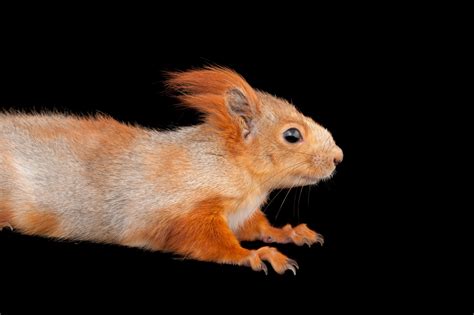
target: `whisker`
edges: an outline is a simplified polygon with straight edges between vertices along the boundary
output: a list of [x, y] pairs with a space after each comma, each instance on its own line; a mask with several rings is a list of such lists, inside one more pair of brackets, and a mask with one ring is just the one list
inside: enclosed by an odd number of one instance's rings
[[307, 203], [307, 208], [311, 207], [310, 206], [310, 198], [312, 185], [309, 185], [308, 188]]
[[278, 192], [270, 201], [265, 207], [262, 211], [262, 212], [266, 212], [266, 211], [268, 208], [272, 203], [278, 196], [279, 195], [280, 195], [282, 191], [285, 191], [282, 189], [281, 188]]
[[[300, 166], [306, 163], [306, 161], [301, 161], [303, 162], [298, 162], [298, 163], [284, 169], [283, 169], [276, 173], [271, 176], [261, 183], [262, 184], [266, 183], [278, 175], [280, 175], [282, 172], [287, 171], [291, 169], [295, 169]], [[281, 179], [280, 183], [282, 181]]]
[[[279, 195], [280, 195], [283, 190], [284, 192], [284, 189], [280, 189], [276, 195], [269, 201], [271, 202], [268, 202], [264, 209], [264, 210], [261, 211], [265, 212], [267, 210], [272, 203], [278, 196]], [[296, 163], [295, 168], [299, 166], [299, 164], [297, 164]], [[280, 183], [284, 180], [283, 179], [278, 182]]]
[[[296, 150], [292, 150], [285, 148], [278, 144], [276, 140], [270, 138], [265, 136], [258, 130], [256, 130], [256, 133], [265, 140], [279, 150], [282, 150], [307, 156], [314, 157], [314, 154], [303, 152]], [[296, 168], [309, 162], [305, 160], [296, 163], [277, 172], [273, 174], [260, 183], [262, 186], [275, 178], [283, 173]], [[280, 190], [270, 201], [265, 207], [263, 211], [266, 211], [274, 200], [278, 197], [282, 190]], [[284, 199], [279, 209], [276, 217], [278, 217], [279, 213], [291, 190], [296, 185], [293, 185], [286, 194]], [[323, 149], [329, 148], [330, 143], [330, 139], [328, 138], [324, 140]], [[300, 202], [303, 188], [301, 188], [299, 197], [298, 198], [298, 207], [300, 206]], [[295, 196], [293, 214], [295, 210], [296, 195]], [[309, 206], [309, 202], [310, 190], [308, 193], [308, 208]], [[237, 205], [237, 209], [238, 208], [243, 201], [242, 201]], [[280, 182], [283, 181], [285, 176], [284, 175]], [[247, 193], [247, 194], [251, 192], [251, 187]], [[299, 220], [299, 208], [297, 214]], [[271, 184], [276, 187], [278, 185]]]
[[293, 218], [295, 217], [296, 207], [296, 200], [297, 194], [294, 194], [293, 206], [292, 213]]
[[300, 189], [299, 197], [298, 198], [297, 215], [297, 221], [299, 224], [300, 220], [300, 203], [302, 194], [304, 187], [305, 186], [301, 186]]
[[[266, 183], [274, 178], [283, 172], [287, 171], [288, 170], [296, 168], [305, 163], [305, 161], [301, 162], [299, 162], [291, 166], [285, 168], [274, 174], [261, 183], [262, 185], [265, 183]], [[245, 200], [241, 200], [237, 205], [236, 208], [238, 209], [243, 202]], [[250, 193], [252, 189], [250, 187], [249, 189], [246, 193], [246, 194]], [[283, 179], [279, 181], [283, 181]]]
[[283, 202], [282, 202], [278, 211], [276, 215], [275, 220], [277, 220], [283, 206], [289, 194], [294, 186], [292, 186], [288, 191], [284, 198]]

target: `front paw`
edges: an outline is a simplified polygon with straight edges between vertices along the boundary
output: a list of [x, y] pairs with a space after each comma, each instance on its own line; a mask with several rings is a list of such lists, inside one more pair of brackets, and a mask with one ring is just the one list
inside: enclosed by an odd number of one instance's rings
[[321, 247], [324, 243], [324, 239], [322, 235], [313, 231], [313, 230], [309, 229], [306, 224], [301, 224], [291, 229], [292, 230], [290, 236], [292, 242], [299, 246], [301, 246], [305, 244], [309, 246], [309, 247], [314, 244], [317, 243], [321, 244]]
[[[265, 267], [263, 268], [259, 263], [251, 262], [252, 268], [257, 271], [262, 269], [267, 275], [267, 269], [265, 265], [262, 261], [268, 261], [276, 272], [279, 274], [284, 274], [288, 269], [296, 276], [296, 271], [299, 267], [296, 261], [287, 257], [279, 252], [277, 249], [270, 247], [266, 246], [253, 251], [253, 257], [258, 257], [260, 261]], [[256, 268], [253, 268], [255, 264]]]

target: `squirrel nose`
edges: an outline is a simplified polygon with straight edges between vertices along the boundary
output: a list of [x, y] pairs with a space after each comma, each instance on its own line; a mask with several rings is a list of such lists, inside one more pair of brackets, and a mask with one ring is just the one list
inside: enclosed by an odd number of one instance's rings
[[338, 147], [337, 146], [334, 152], [335, 153], [334, 156], [333, 161], [336, 166], [342, 162], [343, 158], [343, 154], [342, 150]]

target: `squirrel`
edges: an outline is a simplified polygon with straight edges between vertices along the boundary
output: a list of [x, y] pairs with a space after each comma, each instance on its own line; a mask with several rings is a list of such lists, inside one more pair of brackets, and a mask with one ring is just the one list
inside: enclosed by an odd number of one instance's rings
[[54, 113], [0, 113], [0, 228], [9, 227], [25, 234], [72, 240], [99, 242], [173, 253], [185, 258], [250, 267], [254, 270], [267, 272], [267, 261], [279, 275], [290, 269], [295, 275], [298, 264], [272, 247], [266, 246], [253, 250], [242, 248], [240, 241], [262, 241], [266, 243], [323, 244], [323, 237], [303, 224], [293, 227], [289, 224], [281, 228], [271, 226], [261, 209], [272, 190], [314, 184], [333, 175], [336, 165], [342, 161], [343, 153], [326, 129], [301, 113], [288, 101], [252, 88], [241, 75], [228, 68], [214, 66], [168, 74], [166, 85], [175, 91], [182, 104], [203, 114], [201, 124], [165, 131], [161, 131], [124, 124], [104, 115], [86, 117]]

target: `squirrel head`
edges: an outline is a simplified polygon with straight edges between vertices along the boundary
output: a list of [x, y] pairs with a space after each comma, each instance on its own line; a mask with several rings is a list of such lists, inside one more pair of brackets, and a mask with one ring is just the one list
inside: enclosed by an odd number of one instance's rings
[[184, 105], [196, 109], [204, 115], [204, 126], [211, 132], [217, 134], [229, 154], [229, 159], [233, 159], [240, 166], [246, 168], [261, 185], [273, 189], [309, 185], [332, 176], [337, 164], [341, 162], [343, 157], [342, 151], [335, 143], [330, 133], [312, 119], [303, 115], [288, 101], [254, 89], [238, 74], [230, 69], [219, 67], [208, 67], [201, 69], [171, 73], [167, 82], [170, 87], [180, 92], [179, 98]]

